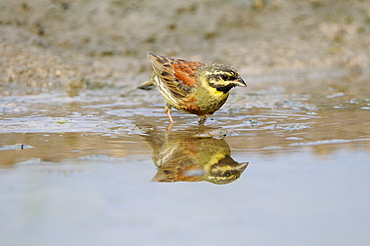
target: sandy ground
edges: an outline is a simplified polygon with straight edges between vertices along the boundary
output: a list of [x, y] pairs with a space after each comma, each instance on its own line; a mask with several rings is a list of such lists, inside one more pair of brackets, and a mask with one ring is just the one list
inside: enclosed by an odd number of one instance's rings
[[253, 86], [253, 81], [268, 81], [292, 79], [299, 80], [306, 77], [316, 79], [322, 75], [329, 76], [350, 72], [350, 74], [368, 72], [370, 64], [370, 5], [369, 1], [289, 0], [253, 0], [214, 1], [124, 0], [78, 0], [74, 1], [62, 0], [42, 0], [26, 1], [2, 0], [0, 6], [0, 94], [5, 95], [24, 93], [35, 93], [63, 88], [73, 96], [75, 91], [84, 88], [99, 88], [109, 85], [121, 87], [124, 94], [127, 88], [132, 89], [150, 75], [150, 66], [144, 53], [149, 50], [160, 54], [211, 63], [226, 63], [238, 68], [243, 77], [250, 78], [249, 86]]

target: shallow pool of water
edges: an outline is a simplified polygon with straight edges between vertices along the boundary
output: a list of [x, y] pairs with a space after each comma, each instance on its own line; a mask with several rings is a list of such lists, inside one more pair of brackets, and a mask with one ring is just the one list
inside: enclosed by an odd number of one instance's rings
[[370, 216], [368, 212], [370, 205], [370, 95], [364, 91], [326, 85], [329, 90], [293, 90], [283, 87], [256, 90], [248, 93], [238, 92], [231, 97], [228, 103], [201, 127], [196, 116], [174, 111], [175, 125], [167, 131], [168, 123], [160, 97], [154, 96], [145, 101], [146, 92], [137, 92], [138, 98], [120, 97], [109, 91], [105, 93], [87, 92], [71, 98], [62, 93], [3, 97], [1, 101], [0, 140], [0, 236], [4, 245], [215, 245], [233, 244], [258, 245], [369, 245]]

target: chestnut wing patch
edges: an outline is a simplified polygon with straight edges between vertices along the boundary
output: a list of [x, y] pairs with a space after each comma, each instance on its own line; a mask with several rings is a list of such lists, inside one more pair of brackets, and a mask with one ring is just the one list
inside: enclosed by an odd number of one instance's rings
[[177, 80], [178, 79], [182, 83], [190, 87], [195, 87], [197, 82], [196, 81], [195, 74], [198, 68], [207, 64], [203, 63], [197, 62], [183, 61], [185, 60], [177, 60], [175, 63], [171, 64], [173, 68], [175, 73], [174, 74]]
[[148, 57], [149, 57], [152, 63], [153, 68], [156, 74], [161, 78], [161, 82], [163, 82], [165, 87], [169, 90], [172, 95], [179, 99], [182, 99], [188, 95], [192, 87], [195, 87], [196, 83], [195, 74], [196, 70], [200, 67], [206, 65], [205, 63], [195, 62], [178, 59], [169, 58], [164, 56], [157, 55], [152, 53], [148, 53]]

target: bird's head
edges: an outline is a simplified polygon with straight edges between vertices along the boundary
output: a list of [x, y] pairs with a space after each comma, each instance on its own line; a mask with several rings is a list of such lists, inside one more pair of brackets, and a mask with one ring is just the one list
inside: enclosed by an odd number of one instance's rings
[[201, 67], [198, 73], [199, 77], [202, 82], [203, 86], [213, 88], [220, 92], [227, 93], [235, 86], [240, 86], [245, 87], [247, 86], [236, 69], [230, 66], [222, 64], [211, 64], [213, 65], [208, 65]]
[[249, 164], [248, 162], [240, 163], [239, 163], [235, 161], [229, 156], [224, 156], [226, 157], [220, 160], [216, 163], [208, 167], [206, 174], [202, 176], [203, 180], [216, 184], [227, 184], [233, 182], [239, 178]]

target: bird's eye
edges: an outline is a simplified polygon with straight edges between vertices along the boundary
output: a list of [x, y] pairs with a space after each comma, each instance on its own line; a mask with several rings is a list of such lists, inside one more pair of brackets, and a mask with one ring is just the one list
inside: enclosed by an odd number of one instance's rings
[[225, 81], [230, 79], [230, 76], [229, 76], [225, 74], [221, 74], [221, 79]]

